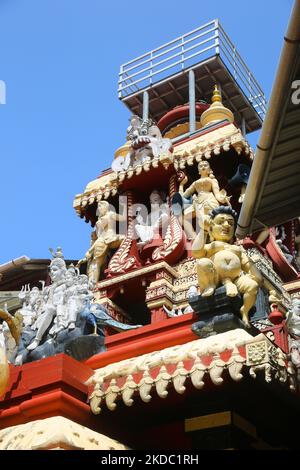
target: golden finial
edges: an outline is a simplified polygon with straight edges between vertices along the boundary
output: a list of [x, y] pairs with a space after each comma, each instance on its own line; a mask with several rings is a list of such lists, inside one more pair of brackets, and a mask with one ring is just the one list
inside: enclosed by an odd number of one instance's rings
[[212, 97], [212, 103], [208, 109], [202, 113], [201, 118], [201, 123], [202, 127], [206, 126], [211, 123], [223, 120], [226, 120], [230, 122], [234, 122], [234, 116], [231, 110], [230, 110], [223, 105], [222, 100], [221, 94], [219, 90], [217, 85], [215, 85]]
[[223, 103], [222, 102], [222, 98], [219, 90], [217, 84], [215, 84], [213, 93], [212, 98], [212, 103], [217, 102]]

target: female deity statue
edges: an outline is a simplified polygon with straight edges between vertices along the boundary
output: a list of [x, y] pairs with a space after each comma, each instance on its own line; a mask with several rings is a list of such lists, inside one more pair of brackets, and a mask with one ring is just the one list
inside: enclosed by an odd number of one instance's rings
[[[205, 240], [207, 235], [209, 220], [209, 213], [221, 205], [231, 207], [226, 191], [224, 189], [220, 190], [218, 182], [215, 177], [208, 161], [202, 159], [198, 165], [198, 170], [200, 178], [195, 181], [184, 191], [184, 186], [188, 180], [187, 176], [180, 174], [180, 182], [179, 193], [176, 193], [172, 200], [173, 210], [176, 215], [180, 215], [183, 207], [183, 213], [184, 217], [182, 222], [188, 240], [194, 240], [198, 232], [199, 228]], [[193, 225], [193, 220], [196, 216], [197, 222], [196, 227], [196, 234]], [[181, 209], [178, 211], [178, 204]]]
[[[191, 184], [182, 194], [184, 198], [189, 198], [193, 195], [193, 205], [196, 213], [202, 213], [206, 215], [221, 205], [226, 205], [230, 206], [229, 198], [227, 195], [225, 190], [220, 190], [218, 182], [214, 175], [212, 170], [208, 161], [204, 160], [201, 160], [198, 167], [200, 178]], [[182, 186], [187, 180], [187, 179], [182, 182]]]
[[116, 234], [116, 221], [126, 221], [126, 216], [118, 214], [115, 211], [109, 210], [109, 203], [106, 201], [101, 201], [98, 205], [97, 211], [98, 219], [96, 223], [96, 230], [95, 232], [96, 238], [89, 249], [86, 253], [84, 258], [78, 262], [78, 266], [86, 262], [87, 264], [87, 271], [89, 280], [94, 286], [98, 281], [109, 250], [119, 248], [125, 236]]

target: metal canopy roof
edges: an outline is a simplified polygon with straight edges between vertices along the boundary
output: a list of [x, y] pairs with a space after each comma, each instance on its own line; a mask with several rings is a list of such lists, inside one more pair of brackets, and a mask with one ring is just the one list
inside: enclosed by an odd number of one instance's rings
[[236, 122], [240, 127], [244, 118], [246, 132], [251, 132], [260, 128], [265, 114], [266, 104], [264, 93], [217, 19], [185, 35], [180, 37], [121, 66], [119, 77], [119, 97], [134, 114], [142, 115], [143, 101], [143, 93], [147, 90], [149, 97], [149, 114], [154, 120], [159, 120], [161, 116], [178, 105], [185, 104], [189, 101], [189, 85], [188, 74], [189, 70], [194, 70], [195, 76], [196, 99], [210, 101], [213, 87], [217, 83], [222, 90], [223, 104], [234, 112]]
[[[259, 220], [255, 223], [254, 227], [258, 226], [258, 222], [271, 226], [294, 218], [300, 215], [300, 106], [293, 105], [291, 101], [291, 93], [290, 89], [286, 100], [288, 105], [282, 115], [282, 120], [279, 126], [277, 140], [274, 145], [270, 164], [264, 187], [255, 217]], [[300, 78], [300, 57], [295, 71], [294, 76]]]
[[293, 82], [300, 79], [300, 0], [296, 0], [280, 61], [271, 96], [270, 103], [262, 130], [244, 201], [238, 223], [237, 236], [241, 238], [248, 234], [266, 227], [277, 225], [300, 216], [300, 103], [292, 102], [292, 96], [296, 90], [292, 86]]
[[[18, 293], [25, 284], [30, 284], [31, 289], [34, 285], [40, 287], [40, 280], [45, 280], [49, 277], [48, 270], [51, 260], [49, 259], [31, 259], [26, 256], [24, 256], [4, 264], [0, 265], [0, 305], [4, 298], [1, 294], [2, 291], [18, 291]], [[67, 266], [72, 263], [76, 264], [77, 261], [73, 260], [65, 260]]]

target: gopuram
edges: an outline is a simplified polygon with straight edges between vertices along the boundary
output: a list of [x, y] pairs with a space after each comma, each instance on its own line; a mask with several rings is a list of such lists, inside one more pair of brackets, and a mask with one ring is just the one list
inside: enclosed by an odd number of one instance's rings
[[265, 224], [241, 237], [235, 237], [239, 216], [251, 190], [251, 173], [255, 155], [247, 140], [247, 134], [262, 128], [267, 104], [261, 88], [218, 21], [214, 20], [202, 27], [121, 66], [118, 91], [120, 99], [130, 111], [130, 119], [120, 130], [125, 142], [111, 157], [111, 165], [74, 197], [74, 212], [91, 226], [90, 240], [86, 239], [86, 250], [75, 260], [65, 260], [62, 247], [52, 248], [50, 260], [31, 260], [25, 256], [0, 267], [0, 404], [0, 449], [77, 449], [86, 450], [165, 449], [195, 450], [210, 449], [278, 449], [300, 448], [291, 424], [299, 420], [300, 340], [300, 223], [297, 217], [271, 225]]

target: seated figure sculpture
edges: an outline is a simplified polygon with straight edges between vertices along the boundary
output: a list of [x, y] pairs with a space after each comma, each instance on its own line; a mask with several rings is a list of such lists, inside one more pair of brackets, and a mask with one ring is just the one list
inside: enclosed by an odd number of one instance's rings
[[169, 217], [167, 204], [163, 202], [162, 196], [158, 190], [153, 190], [150, 197], [151, 210], [146, 223], [140, 213], [141, 210], [139, 206], [136, 211], [135, 227], [135, 231], [137, 236], [138, 247], [141, 248], [150, 243], [159, 235], [160, 229], [162, 233], [162, 237], [163, 239], [169, 222]]
[[87, 263], [87, 272], [90, 283], [94, 286], [99, 280], [102, 268], [103, 268], [109, 250], [119, 248], [124, 238], [122, 235], [117, 235], [116, 230], [116, 221], [126, 221], [126, 216], [121, 215], [109, 209], [109, 203], [106, 201], [101, 201], [98, 205], [97, 213], [98, 217], [96, 224], [96, 238], [87, 252], [86, 252], [85, 257], [78, 262], [77, 267], [84, 263]]
[[192, 253], [197, 260], [197, 273], [201, 296], [208, 297], [213, 295], [216, 288], [222, 285], [225, 286], [227, 296], [234, 297], [240, 293], [243, 297], [243, 302], [240, 312], [243, 321], [246, 326], [249, 326], [249, 312], [255, 303], [260, 280], [256, 278], [255, 273], [252, 269], [251, 263], [245, 251], [242, 247], [233, 244], [234, 233], [237, 213], [229, 207], [221, 206], [210, 212], [210, 221], [208, 229], [208, 233], [210, 237], [210, 243], [206, 243], [206, 241], [201, 230], [193, 242]]
[[37, 330], [34, 340], [27, 347], [28, 351], [34, 350], [40, 343], [46, 331], [51, 324], [56, 315], [63, 316], [64, 307], [64, 303], [63, 301], [66, 287], [65, 284], [65, 278], [67, 271], [65, 260], [58, 256], [53, 258], [50, 264], [50, 268], [49, 272], [52, 283], [47, 289], [47, 302], [40, 308], [39, 313], [35, 322], [30, 329]]

